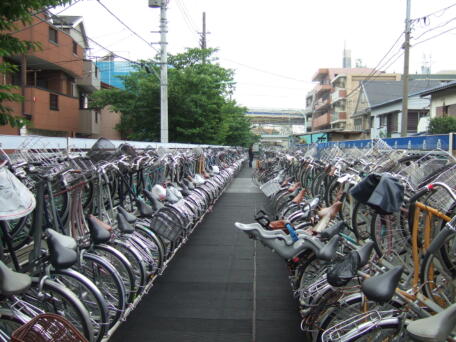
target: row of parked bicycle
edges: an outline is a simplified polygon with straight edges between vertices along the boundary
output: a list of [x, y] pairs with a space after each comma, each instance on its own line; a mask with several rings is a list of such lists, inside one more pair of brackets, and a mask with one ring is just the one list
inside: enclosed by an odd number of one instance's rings
[[155, 278], [163, 273], [169, 263], [241, 167], [244, 156], [242, 150], [223, 148], [205, 148], [173, 150], [155, 149], [136, 150], [127, 143], [116, 148], [110, 141], [100, 138], [89, 151], [76, 151], [41, 149], [31, 146], [2, 156], [0, 170], [0, 225], [2, 237], [0, 269], [0, 341], [9, 341], [14, 330], [34, 317], [46, 313], [60, 314], [80, 331], [88, 342], [107, 340], [119, 323], [124, 320], [151, 287]]
[[307, 341], [456, 341], [456, 281], [456, 218], [455, 214], [456, 194], [456, 160], [445, 151], [414, 152], [394, 150], [381, 140], [375, 140], [369, 149], [342, 149], [336, 146], [329, 149], [319, 149], [314, 146], [305, 151], [264, 153], [252, 178], [269, 198], [269, 207], [259, 211], [251, 224], [235, 223], [236, 227], [275, 252], [287, 262], [291, 286], [297, 300], [302, 320], [301, 327]]

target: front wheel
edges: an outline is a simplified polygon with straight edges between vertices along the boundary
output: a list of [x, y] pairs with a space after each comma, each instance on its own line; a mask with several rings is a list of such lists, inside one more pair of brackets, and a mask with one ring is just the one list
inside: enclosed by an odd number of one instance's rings
[[49, 279], [45, 279], [40, 287], [41, 279], [34, 277], [31, 288], [23, 295], [25, 301], [41, 309], [45, 312], [57, 314], [62, 316], [72, 323], [87, 339], [90, 342], [94, 341], [94, 331], [90, 319], [89, 313], [77, 296], [69, 289]]

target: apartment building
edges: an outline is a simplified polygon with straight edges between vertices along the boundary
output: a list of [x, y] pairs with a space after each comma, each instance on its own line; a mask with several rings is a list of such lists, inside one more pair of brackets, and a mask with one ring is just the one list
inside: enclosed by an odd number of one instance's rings
[[106, 119], [103, 124], [102, 111], [90, 110], [88, 99], [91, 93], [101, 88], [99, 71], [94, 63], [86, 58], [86, 51], [90, 47], [81, 16], [54, 16], [47, 12], [43, 12], [33, 17], [32, 23], [27, 25], [17, 24], [17, 30], [10, 35], [23, 40], [39, 42], [41, 48], [21, 56], [7, 56], [4, 60], [17, 65], [19, 71], [14, 74], [4, 75], [2, 82], [19, 86], [18, 92], [25, 98], [22, 103], [6, 103], [13, 111], [14, 115], [27, 118], [30, 122], [28, 126], [20, 129], [7, 126], [0, 126], [0, 134], [26, 135], [31, 134], [54, 136], [87, 137], [94, 138], [102, 136], [103, 132], [108, 132], [110, 136], [118, 136], [114, 128], [117, 118], [111, 120], [109, 111], [104, 111]]
[[357, 132], [352, 117], [360, 92], [360, 82], [367, 79], [374, 80], [389, 80], [394, 81], [400, 79], [400, 74], [375, 73], [374, 77], [372, 75], [375, 71], [369, 68], [320, 68], [313, 76], [312, 81], [318, 82], [314, 89], [308, 93], [306, 101], [306, 115], [311, 117], [311, 131], [334, 130], [345, 132], [349, 132], [356, 136]]

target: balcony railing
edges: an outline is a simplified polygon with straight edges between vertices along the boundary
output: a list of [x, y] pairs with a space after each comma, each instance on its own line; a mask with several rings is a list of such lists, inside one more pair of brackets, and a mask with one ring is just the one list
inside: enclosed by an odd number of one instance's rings
[[91, 135], [95, 135], [100, 133], [100, 121], [99, 114], [96, 113], [96, 111], [88, 109], [83, 109], [81, 110], [80, 111], [80, 125], [79, 132], [84, 134]]
[[331, 123], [337, 122], [340, 121], [345, 121], [347, 116], [346, 113], [347, 112], [333, 112], [331, 116]]
[[321, 110], [330, 105], [331, 103], [330, 99], [328, 98], [325, 100], [318, 100], [315, 104], [315, 109], [316, 111]]
[[93, 92], [99, 89], [100, 89], [100, 75], [95, 64], [92, 61], [88, 60], [84, 60], [84, 73], [81, 78], [80, 77], [77, 81], [77, 85], [83, 87], [86, 91]]
[[341, 100], [345, 98], [347, 93], [345, 89], [339, 88], [335, 88], [335, 89], [331, 94], [331, 99], [332, 103], [334, 103]]
[[318, 95], [326, 91], [330, 91], [332, 90], [332, 86], [329, 84], [320, 84], [316, 86], [315, 91], [316, 95]]
[[330, 125], [331, 120], [331, 116], [330, 113], [326, 113], [317, 117], [313, 118], [312, 123], [313, 130], [314, 129], [318, 129], [322, 127]]

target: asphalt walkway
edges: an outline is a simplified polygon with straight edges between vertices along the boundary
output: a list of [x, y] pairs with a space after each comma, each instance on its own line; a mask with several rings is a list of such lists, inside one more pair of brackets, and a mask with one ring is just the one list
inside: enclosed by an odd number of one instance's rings
[[296, 304], [290, 289], [285, 262], [259, 243], [249, 239], [234, 227], [234, 221], [252, 222], [254, 213], [259, 209], [264, 208], [266, 198], [251, 181], [251, 169], [245, 167], [215, 205], [213, 210], [197, 228], [186, 245], [182, 248], [166, 270], [164, 275], [158, 278], [149, 293], [109, 340], [113, 342], [153, 342], [303, 342], [299, 329], [299, 317]]

